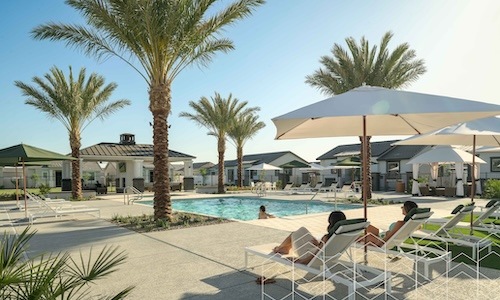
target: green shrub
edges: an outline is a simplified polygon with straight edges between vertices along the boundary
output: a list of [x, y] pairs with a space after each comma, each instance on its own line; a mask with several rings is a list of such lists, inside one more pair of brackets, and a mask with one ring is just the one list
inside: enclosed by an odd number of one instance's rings
[[51, 191], [51, 189], [49, 185], [47, 184], [40, 184], [39, 186], [39, 190], [40, 194], [45, 196], [46, 195]]
[[484, 197], [488, 199], [499, 198], [500, 198], [500, 180], [494, 179], [490, 179], [486, 181], [484, 192]]

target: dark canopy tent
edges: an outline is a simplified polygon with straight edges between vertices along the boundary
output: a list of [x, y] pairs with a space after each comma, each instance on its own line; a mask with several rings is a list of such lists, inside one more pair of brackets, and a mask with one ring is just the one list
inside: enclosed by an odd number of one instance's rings
[[[49, 161], [70, 160], [75, 160], [75, 158], [47, 150], [24, 144], [20, 144], [2, 149], [0, 149], [0, 166], [14, 166], [12, 167], [23, 166], [23, 177], [24, 197], [24, 201], [25, 215], [27, 218], [27, 204], [26, 181], [25, 163], [30, 162], [45, 162]], [[17, 179], [16, 181], [16, 190], [17, 188]]]

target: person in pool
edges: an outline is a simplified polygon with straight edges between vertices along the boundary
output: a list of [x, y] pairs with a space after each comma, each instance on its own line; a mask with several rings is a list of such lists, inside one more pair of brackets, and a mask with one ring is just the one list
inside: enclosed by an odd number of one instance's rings
[[261, 205], [259, 209], [259, 219], [262, 219], [275, 218], [275, 216], [271, 214], [266, 213], [266, 207], [263, 205]]
[[[372, 244], [380, 247], [396, 233], [406, 222], [402, 220], [398, 220], [390, 225], [387, 231], [381, 233], [377, 227], [370, 225], [367, 228], [367, 236], [359, 239], [359, 241], [364, 242], [366, 237], [366, 243]], [[413, 208], [418, 208], [418, 206], [415, 202], [411, 201], [405, 201], [402, 207], [401, 205], [402, 213], [404, 216], [410, 212]]]
[[323, 246], [333, 234], [331, 230], [338, 221], [346, 220], [346, 217], [344, 213], [340, 211], [334, 211], [329, 215], [328, 222], [327, 232], [319, 241], [304, 227], [299, 228], [298, 230], [292, 233], [278, 246], [271, 250], [275, 253], [288, 254], [292, 249], [298, 257], [291, 258], [295, 263], [308, 264], [314, 256]]

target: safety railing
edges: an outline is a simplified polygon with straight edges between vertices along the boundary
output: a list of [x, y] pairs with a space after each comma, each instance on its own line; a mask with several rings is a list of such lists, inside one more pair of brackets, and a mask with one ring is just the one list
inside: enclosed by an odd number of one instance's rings
[[130, 204], [143, 198], [143, 193], [136, 188], [132, 186], [128, 186], [126, 187], [125, 187], [123, 192], [124, 194], [124, 204], [130, 205]]

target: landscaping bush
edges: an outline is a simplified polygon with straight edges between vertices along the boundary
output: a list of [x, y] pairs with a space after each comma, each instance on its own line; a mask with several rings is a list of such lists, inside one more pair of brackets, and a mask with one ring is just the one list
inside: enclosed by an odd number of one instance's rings
[[486, 181], [486, 182], [484, 190], [484, 197], [488, 199], [499, 198], [500, 200], [500, 180], [494, 179], [490, 179]]
[[39, 187], [39, 193], [42, 195], [46, 196], [51, 190], [50, 186], [47, 184], [40, 184]]

